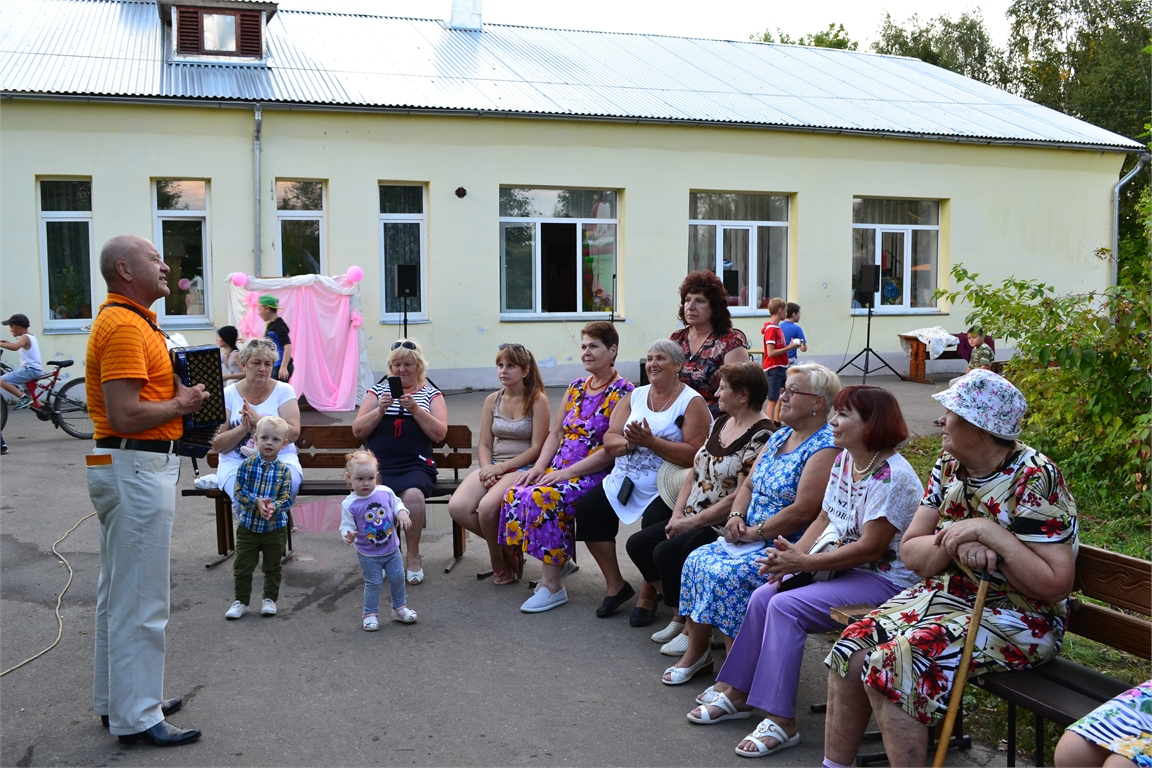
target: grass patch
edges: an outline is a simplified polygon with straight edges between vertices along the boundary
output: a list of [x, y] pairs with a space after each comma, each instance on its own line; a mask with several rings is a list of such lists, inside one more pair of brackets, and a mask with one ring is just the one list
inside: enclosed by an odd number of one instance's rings
[[[1149, 560], [1151, 542], [1148, 516], [1140, 510], [1117, 507], [1106, 484], [1068, 476], [1066, 480], [1077, 502], [1081, 543]], [[1063, 657], [1134, 685], [1152, 677], [1152, 662], [1116, 650], [1091, 640], [1069, 633], [1065, 637], [1061, 653]], [[974, 686], [968, 686], [964, 693], [965, 728], [973, 739], [1004, 749], [1007, 743], [1007, 702]], [[940, 436], [922, 436], [909, 440], [900, 450], [926, 486], [941, 446]], [[1022, 756], [1032, 755], [1035, 745], [1033, 717], [1018, 708], [1017, 727], [1017, 748]], [[1045, 731], [1045, 754], [1050, 761], [1056, 744], [1065, 729], [1048, 721]]]

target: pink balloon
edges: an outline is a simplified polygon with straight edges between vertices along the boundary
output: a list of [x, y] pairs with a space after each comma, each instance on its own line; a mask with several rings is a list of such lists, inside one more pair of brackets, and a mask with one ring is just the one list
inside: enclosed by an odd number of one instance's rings
[[231, 282], [238, 287], [244, 287], [248, 281], [248, 276], [242, 272], [232, 273]]
[[187, 278], [183, 278], [178, 281], [178, 286], [180, 290], [184, 291], [188, 291], [191, 286], [191, 281]]
[[346, 278], [353, 283], [357, 283], [362, 280], [364, 276], [364, 272], [362, 268], [358, 266], [351, 266], [346, 273]]

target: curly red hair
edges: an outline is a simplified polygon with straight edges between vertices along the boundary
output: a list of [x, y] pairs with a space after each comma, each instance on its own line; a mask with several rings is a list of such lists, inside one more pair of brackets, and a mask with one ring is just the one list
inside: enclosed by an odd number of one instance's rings
[[689, 273], [680, 286], [680, 305], [677, 316], [681, 322], [686, 324], [683, 305], [689, 294], [702, 295], [707, 299], [711, 308], [711, 320], [713, 331], [719, 335], [727, 334], [732, 328], [732, 321], [728, 306], [728, 295], [723, 283], [717, 275], [710, 271], [699, 270]]

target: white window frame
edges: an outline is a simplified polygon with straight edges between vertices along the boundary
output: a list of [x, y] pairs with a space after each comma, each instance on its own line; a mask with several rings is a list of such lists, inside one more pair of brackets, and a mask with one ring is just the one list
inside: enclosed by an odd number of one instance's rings
[[[580, 270], [583, 227], [609, 224], [615, 226], [615, 261], [613, 273], [619, 276], [621, 233], [618, 211], [623, 190], [605, 188], [605, 191], [615, 191], [617, 201], [615, 218], [567, 218], [499, 217], [498, 224], [534, 225], [533, 246], [533, 308], [529, 310], [507, 310], [503, 307], [506, 277], [503, 264], [500, 265], [501, 296], [500, 321], [546, 320], [587, 320], [605, 319], [614, 315], [620, 317], [619, 280], [613, 288], [612, 300], [615, 311], [546, 312], [542, 309], [541, 226], [547, 224], [562, 224], [576, 226], [577, 279], [574, 286], [576, 305], [580, 306], [582, 300]], [[574, 187], [553, 188], [548, 189], [578, 189]]]
[[388, 280], [385, 248], [384, 227], [386, 223], [414, 223], [420, 226], [420, 303], [418, 307], [409, 306], [407, 315], [408, 323], [430, 321], [428, 306], [428, 250], [427, 243], [428, 231], [427, 224], [428, 194], [427, 185], [422, 183], [380, 182], [377, 187], [393, 186], [402, 187], [420, 187], [422, 192], [421, 214], [379, 214], [380, 260], [380, 302], [381, 324], [402, 324], [404, 316], [403, 311], [393, 312], [386, 312]]
[[[723, 280], [723, 262], [724, 258], [723, 243], [723, 230], [736, 230], [741, 229], [749, 231], [749, 273], [752, 277], [758, 274], [758, 227], [779, 227], [785, 229], [785, 242], [788, 246], [789, 251], [784, 260], [783, 289], [776, 295], [788, 302], [788, 292], [791, 243], [788, 229], [791, 221], [761, 221], [689, 219], [689, 226], [715, 226], [714, 251], [717, 257], [713, 267], [714, 273]], [[729, 305], [729, 311], [732, 316], [770, 316], [768, 309], [751, 305], [756, 299], [750, 295], [748, 305]], [[788, 212], [790, 220], [791, 196], [778, 193], [761, 193], [731, 193], [735, 194], [762, 194], [789, 198]], [[768, 299], [775, 298], [769, 295]]]
[[[937, 288], [939, 287], [941, 246], [941, 224], [931, 225], [880, 224], [853, 223], [852, 230], [874, 230], [874, 265], [878, 266], [882, 265], [882, 238], [885, 233], [901, 233], [904, 237], [904, 252], [901, 256], [904, 264], [904, 281], [901, 305], [881, 304], [879, 299], [883, 286], [877, 292], [874, 298], [873, 314], [896, 314], [903, 315], [926, 314], [942, 314], [939, 304], [934, 307], [911, 307], [912, 250], [913, 234], [917, 231], [936, 231], [937, 252], [936, 256]], [[890, 198], [902, 200], [920, 200], [936, 203], [938, 222], [942, 215], [943, 201], [927, 198]], [[850, 298], [850, 309], [852, 315], [867, 315], [867, 307], [852, 307]], [[871, 197], [869, 199], [885, 199]]]
[[[272, 195], [272, 202], [276, 215], [275, 247], [277, 256], [277, 263], [279, 275], [284, 276], [284, 264], [282, 247], [283, 243], [281, 222], [285, 220], [319, 220], [319, 226], [320, 274], [328, 274], [326, 218], [327, 206], [327, 180], [321, 179], [295, 178], [278, 177], [273, 180]], [[322, 210], [318, 211], [300, 210], [282, 210], [278, 208], [276, 185], [280, 182], [319, 182], [322, 186]]]
[[[81, 332], [94, 321], [100, 303], [95, 299], [99, 291], [98, 285], [103, 283], [98, 264], [99, 257], [94, 246], [92, 211], [43, 211], [42, 206], [43, 199], [40, 184], [44, 181], [85, 181], [89, 183], [94, 194], [94, 186], [92, 178], [87, 176], [37, 176], [35, 190], [38, 225], [42, 295], [41, 302], [45, 332]], [[89, 244], [89, 273], [91, 318], [61, 319], [54, 318], [54, 308], [50, 303], [47, 243], [47, 221], [82, 221], [87, 224]]]
[[[157, 313], [157, 318], [163, 327], [214, 327], [212, 322], [211, 291], [212, 282], [211, 233], [209, 216], [211, 192], [210, 180], [205, 178], [187, 177], [163, 177], [152, 179], [151, 190], [154, 225], [154, 243], [163, 258], [164, 247], [163, 243], [162, 224], [164, 220], [200, 220], [202, 225], [204, 313], [194, 315], [179, 315], [167, 316], [165, 309], [165, 299], [159, 299], [151, 308]], [[203, 210], [158, 210], [157, 182], [162, 180], [201, 181], [205, 182], [205, 201]]]

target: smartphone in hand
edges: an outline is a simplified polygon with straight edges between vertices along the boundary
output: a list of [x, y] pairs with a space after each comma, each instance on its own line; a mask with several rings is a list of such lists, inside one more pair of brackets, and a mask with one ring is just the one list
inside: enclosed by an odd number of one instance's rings
[[389, 376], [387, 378], [390, 394], [393, 400], [397, 400], [403, 396], [403, 387], [399, 376]]

